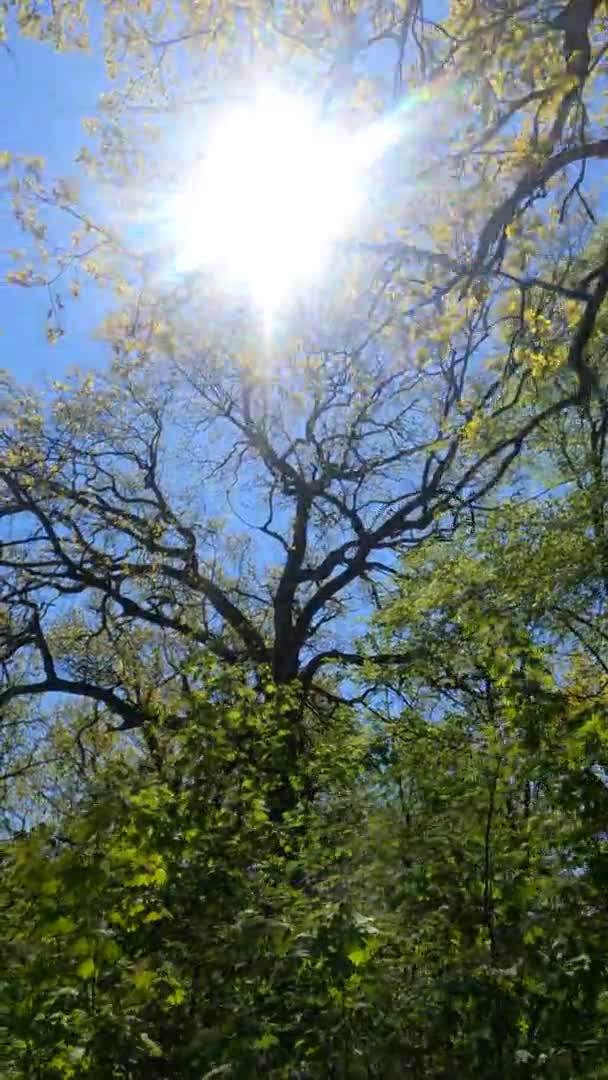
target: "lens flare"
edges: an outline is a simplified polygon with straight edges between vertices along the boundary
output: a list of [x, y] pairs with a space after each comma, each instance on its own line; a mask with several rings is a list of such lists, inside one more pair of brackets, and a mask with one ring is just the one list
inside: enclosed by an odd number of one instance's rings
[[170, 215], [180, 271], [207, 266], [232, 285], [246, 289], [268, 318], [297, 288], [321, 273], [333, 244], [343, 233], [365, 199], [367, 174], [374, 163], [400, 136], [401, 126], [395, 119], [383, 120], [356, 134], [343, 133], [329, 121], [319, 120], [306, 102], [267, 90], [249, 105], [225, 110], [209, 131], [203, 158], [173, 202]]

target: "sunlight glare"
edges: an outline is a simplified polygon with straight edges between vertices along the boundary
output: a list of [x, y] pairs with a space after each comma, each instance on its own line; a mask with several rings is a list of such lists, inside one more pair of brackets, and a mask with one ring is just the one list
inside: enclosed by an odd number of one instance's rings
[[191, 270], [206, 265], [249, 292], [268, 318], [298, 285], [320, 273], [332, 246], [365, 199], [366, 175], [370, 167], [399, 136], [399, 125], [394, 121], [382, 121], [355, 135], [344, 134], [328, 122], [319, 122], [303, 101], [267, 91], [249, 105], [226, 110], [210, 132], [203, 162], [193, 171], [186, 186], [177, 198], [171, 217], [178, 253], [178, 270]]

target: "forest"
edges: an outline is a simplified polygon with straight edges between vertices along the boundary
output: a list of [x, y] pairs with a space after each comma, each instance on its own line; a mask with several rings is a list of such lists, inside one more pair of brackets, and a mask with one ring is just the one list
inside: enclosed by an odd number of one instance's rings
[[[608, 7], [596, 0], [4, 0], [0, 17], [0, 351], [0, 1080], [255, 1080], [441, 1080], [608, 1079]], [[41, 107], [35, 115], [18, 87], [32, 85]], [[71, 106], [52, 123], [55, 92]]]

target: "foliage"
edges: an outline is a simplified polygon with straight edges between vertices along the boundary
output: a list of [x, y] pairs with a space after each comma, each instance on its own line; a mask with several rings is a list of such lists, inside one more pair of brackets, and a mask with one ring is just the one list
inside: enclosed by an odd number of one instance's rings
[[[458, 0], [431, 11], [418, 2], [330, 4], [117, 0], [90, 9], [80, 0], [0, 4], [0, 39], [8, 57], [23, 35], [60, 51], [88, 49], [105, 64], [107, 86], [94, 115], [85, 117], [77, 177], [53, 178], [43, 159], [0, 147], [0, 194], [14, 221], [0, 270], [5, 287], [43, 298], [42, 342], [60, 357], [74, 304], [82, 304], [109, 363], [29, 388], [0, 373], [0, 945], [0, 1074], [8, 1080], [84, 1077], [473, 1078], [608, 1077], [607, 761], [608, 621], [606, 302], [605, 140], [606, 12], [599, 0], [492, 4]], [[269, 330], [251, 299], [203, 265], [178, 274], [179, 241], [157, 227], [195, 168], [206, 133], [227, 103], [253, 97], [261, 74], [305, 100], [341, 134], [399, 122], [403, 137], [370, 172], [369, 204], [333, 247], [324, 276], [291, 295]]]
[[[605, 820], [608, 791], [595, 766], [605, 753], [605, 719], [594, 705], [577, 706], [549, 683], [532, 698], [498, 660], [486, 692], [492, 718], [449, 716], [433, 727], [411, 708], [376, 733], [357, 733], [347, 715], [335, 716], [331, 731], [310, 729], [305, 763], [291, 781], [299, 795], [292, 811], [277, 818], [272, 812], [273, 791], [279, 783], [294, 692], [250, 687], [207, 668], [208, 690], [179, 734], [158, 726], [152, 755], [99, 774], [77, 810], [4, 846], [2, 897], [5, 965], [1, 990], [7, 1077], [34, 1076], [438, 1076], [601, 1076], [608, 1043]], [[316, 796], [305, 795], [312, 777]]]
[[280, 768], [292, 704], [288, 694], [266, 688], [267, 704], [260, 704], [260, 692], [207, 670], [207, 695], [200, 695], [188, 726], [175, 735], [160, 727], [156, 733], [156, 769], [142, 756], [138, 765], [100, 773], [78, 812], [15, 841], [4, 853], [3, 901], [6, 967], [2, 989], [8, 1076], [202, 1076], [215, 1069], [234, 1075], [292, 1075], [294, 1067], [324, 1071], [324, 1062], [343, 1059], [364, 991], [357, 973], [377, 934], [371, 918], [356, 909], [343, 877], [363, 809], [353, 805], [353, 783], [363, 767], [365, 738], [350, 731], [346, 719], [337, 722], [331, 746], [311, 733], [307, 769], [291, 781], [300, 792], [308, 770], [321, 787], [322, 807], [299, 799], [291, 814], [272, 821], [272, 792], [282, 780]]

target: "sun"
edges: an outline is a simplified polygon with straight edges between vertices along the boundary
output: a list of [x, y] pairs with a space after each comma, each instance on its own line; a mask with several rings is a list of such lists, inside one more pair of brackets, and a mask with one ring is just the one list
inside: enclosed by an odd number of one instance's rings
[[225, 283], [246, 290], [268, 319], [294, 291], [322, 273], [333, 244], [343, 234], [366, 198], [366, 177], [371, 165], [398, 136], [398, 125], [385, 121], [355, 135], [340, 131], [332, 122], [319, 118], [306, 101], [266, 89], [249, 104], [223, 109], [207, 132], [201, 160], [175, 198], [171, 217], [179, 271], [207, 266]]

